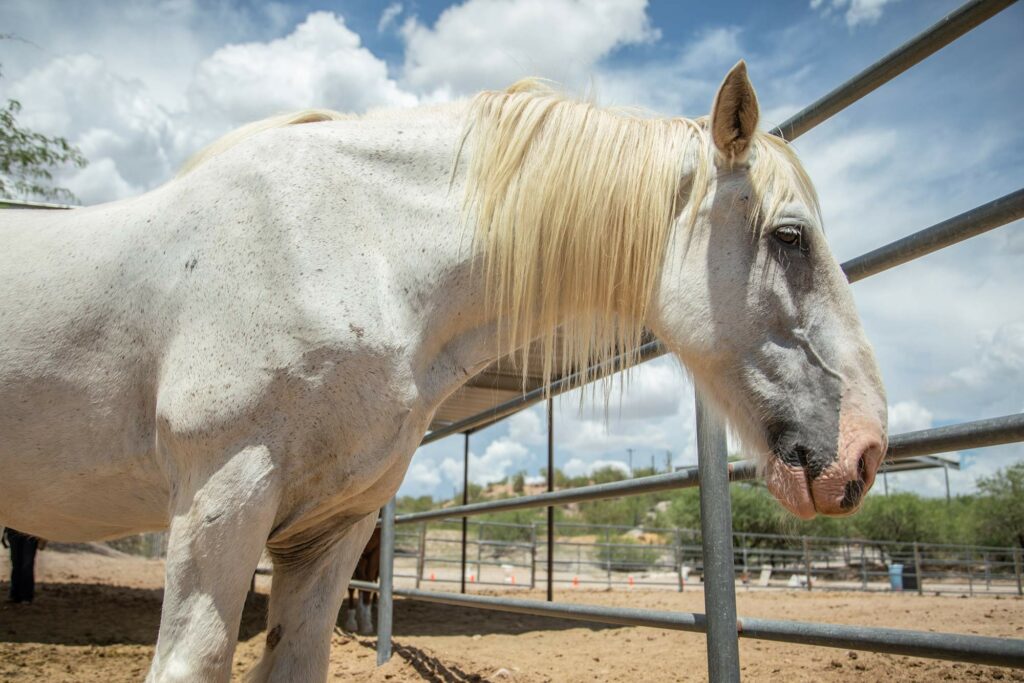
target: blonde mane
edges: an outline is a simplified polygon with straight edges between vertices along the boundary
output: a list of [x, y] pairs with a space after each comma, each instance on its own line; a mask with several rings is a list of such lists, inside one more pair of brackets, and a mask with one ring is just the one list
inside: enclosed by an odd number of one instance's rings
[[[680, 215], [685, 227], [693, 225], [715, 169], [715, 150], [705, 129], [706, 121], [680, 118], [646, 118], [571, 99], [532, 79], [504, 90], [479, 93], [471, 103], [464, 140], [472, 145], [464, 206], [464, 220], [475, 226], [474, 243], [482, 257], [489, 300], [497, 311], [504, 351], [521, 349], [532, 340], [540, 354], [544, 382], [581, 370], [580, 383], [590, 380], [596, 365], [621, 355], [627, 367], [635, 363], [645, 336], [643, 327], [661, 271], [672, 225]], [[813, 188], [786, 142], [760, 132], [752, 142], [750, 177], [755, 193], [769, 202], [752, 202], [751, 225], [760, 226], [796, 195], [816, 206]], [[522, 353], [519, 360], [525, 384], [530, 354]]]
[[198, 152], [186, 161], [179, 170], [176, 177], [183, 177], [210, 159], [234, 147], [251, 137], [261, 132], [272, 129], [291, 125], [350, 119], [352, 115], [325, 109], [307, 109], [270, 117], [247, 124], [224, 135]]

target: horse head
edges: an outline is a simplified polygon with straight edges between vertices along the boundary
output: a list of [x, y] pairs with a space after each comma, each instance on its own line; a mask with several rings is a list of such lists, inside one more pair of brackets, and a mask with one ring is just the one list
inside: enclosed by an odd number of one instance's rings
[[[742, 61], [727, 74], [715, 98], [711, 116], [701, 122], [708, 140], [703, 152], [697, 147], [686, 163], [695, 169], [706, 166], [697, 200], [675, 220], [648, 324], [683, 361], [700, 387], [727, 418], [747, 449], [759, 455], [760, 469], [770, 490], [788, 510], [805, 519], [817, 514], [842, 515], [856, 511], [886, 453], [886, 398], [871, 346], [865, 337], [845, 276], [826, 242], [814, 189], [791, 148], [779, 138], [757, 131], [758, 102]], [[697, 171], [686, 173], [683, 194], [692, 194]]]

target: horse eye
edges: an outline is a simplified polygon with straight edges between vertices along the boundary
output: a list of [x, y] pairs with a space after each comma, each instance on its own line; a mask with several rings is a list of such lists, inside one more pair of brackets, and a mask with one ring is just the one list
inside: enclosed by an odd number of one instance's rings
[[788, 246], [795, 246], [801, 244], [802, 240], [802, 231], [799, 227], [793, 226], [783, 226], [773, 231], [773, 236], [782, 243]]

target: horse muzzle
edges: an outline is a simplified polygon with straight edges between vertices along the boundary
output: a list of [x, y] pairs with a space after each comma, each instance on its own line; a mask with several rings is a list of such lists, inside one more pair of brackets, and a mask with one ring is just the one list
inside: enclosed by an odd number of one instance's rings
[[811, 519], [817, 514], [844, 516], [856, 511], [874, 482], [876, 473], [883, 460], [886, 449], [886, 441], [883, 429], [877, 424], [841, 422], [837, 448], [828, 450], [791, 439], [780, 439], [772, 449], [773, 455], [765, 471], [765, 478], [769, 489], [782, 505], [795, 515], [803, 519]]

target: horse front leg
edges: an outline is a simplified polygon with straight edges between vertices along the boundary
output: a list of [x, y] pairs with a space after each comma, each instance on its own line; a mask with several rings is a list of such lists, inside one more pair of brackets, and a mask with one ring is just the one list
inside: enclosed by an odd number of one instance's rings
[[175, 495], [167, 550], [165, 588], [160, 628], [154, 658], [146, 681], [154, 683], [185, 681], [228, 681], [243, 607], [252, 575], [272, 527], [278, 504], [279, 492], [268, 450], [260, 445], [238, 451], [194, 487], [183, 486]]
[[287, 554], [273, 553], [274, 569], [268, 616], [266, 644], [261, 661], [252, 673], [251, 680], [260, 682], [324, 681], [327, 675], [331, 637], [348, 583], [375, 526], [377, 515], [373, 513], [352, 524], [338, 537], [326, 541], [314, 555], [306, 547]]

